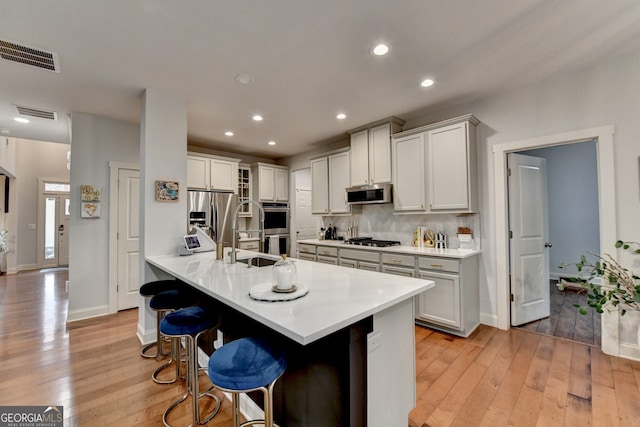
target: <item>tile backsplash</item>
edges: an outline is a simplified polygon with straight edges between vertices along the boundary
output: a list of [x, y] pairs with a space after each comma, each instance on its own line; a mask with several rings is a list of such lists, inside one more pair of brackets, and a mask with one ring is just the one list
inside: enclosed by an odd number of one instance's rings
[[395, 240], [400, 241], [402, 245], [411, 245], [415, 228], [419, 226], [426, 227], [435, 231], [438, 225], [442, 225], [443, 230], [447, 237], [449, 248], [458, 248], [457, 230], [459, 226], [470, 227], [473, 233], [475, 249], [480, 249], [480, 221], [479, 214], [460, 216], [456, 214], [398, 214], [394, 213], [392, 204], [385, 204], [375, 205], [363, 205], [361, 213], [348, 216], [323, 216], [321, 223], [325, 228], [330, 224], [336, 227], [338, 236], [343, 236], [352, 223], [357, 223], [358, 236], [364, 236], [382, 240]]

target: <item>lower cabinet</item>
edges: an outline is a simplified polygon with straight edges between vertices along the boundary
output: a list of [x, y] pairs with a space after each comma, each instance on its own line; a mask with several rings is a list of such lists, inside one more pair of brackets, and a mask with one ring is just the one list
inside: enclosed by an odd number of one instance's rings
[[338, 248], [318, 247], [317, 250], [316, 261], [320, 263], [338, 265]]
[[469, 336], [479, 324], [479, 304], [478, 269], [477, 256], [458, 260], [429, 257], [418, 257], [418, 278], [434, 281], [435, 286], [419, 295], [415, 300], [416, 304], [416, 321], [427, 326], [457, 335], [465, 337]]
[[256, 240], [239, 240], [238, 243], [238, 249], [248, 250], [255, 251], [259, 251], [260, 242], [257, 238]]
[[339, 265], [365, 270], [374, 271], [380, 271], [380, 254], [372, 251], [363, 251], [351, 249], [340, 249], [340, 256]]

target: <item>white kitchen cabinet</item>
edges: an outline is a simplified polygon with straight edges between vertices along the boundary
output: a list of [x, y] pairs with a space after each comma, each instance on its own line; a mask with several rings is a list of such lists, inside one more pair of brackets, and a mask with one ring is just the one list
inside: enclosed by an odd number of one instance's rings
[[476, 145], [473, 136], [469, 134], [470, 122], [463, 122], [428, 131], [427, 136], [428, 181], [429, 211], [471, 210], [473, 203], [472, 202], [478, 192], [474, 190], [475, 177], [472, 183], [470, 178], [474, 173], [476, 161], [475, 149]]
[[477, 152], [475, 136], [475, 130], [479, 122], [474, 116], [468, 115], [398, 133], [392, 139], [394, 199], [394, 210], [399, 213], [447, 213], [476, 212], [478, 207], [477, 182]]
[[289, 198], [289, 169], [283, 166], [261, 163], [257, 163], [256, 168], [257, 184], [257, 190], [258, 200], [262, 202], [287, 202]]
[[404, 121], [394, 117], [386, 120], [383, 123], [373, 124], [366, 128], [357, 130], [351, 132], [351, 146], [350, 169], [351, 174], [350, 185], [354, 186], [381, 183], [389, 183], [392, 179], [391, 134], [401, 130]]
[[311, 160], [312, 198], [312, 214], [318, 214], [329, 215], [329, 181], [328, 158], [326, 157]]
[[187, 158], [187, 188], [198, 189], [208, 189], [210, 184], [209, 172], [210, 168], [209, 159], [207, 158], [188, 155]]
[[349, 151], [328, 156], [329, 180], [329, 208], [331, 214], [341, 214], [350, 213], [351, 209], [346, 200], [346, 189], [349, 185], [350, 176], [349, 169]]
[[365, 270], [374, 271], [380, 271], [380, 256], [379, 252], [340, 248], [339, 253], [339, 265]]
[[351, 214], [351, 206], [347, 204], [345, 190], [349, 185], [349, 151], [344, 151], [311, 160], [312, 194], [312, 214], [332, 215]]
[[210, 161], [210, 189], [214, 190], [238, 192], [238, 173], [239, 161], [235, 160], [219, 158], [212, 158]]
[[252, 185], [252, 176], [250, 167], [240, 165], [238, 169], [238, 202], [240, 207], [238, 213], [239, 217], [251, 217], [253, 212], [253, 204], [249, 203], [243, 204], [239, 203], [251, 200], [252, 191], [251, 193]]
[[425, 155], [425, 137], [424, 133], [418, 133], [400, 137], [394, 139], [392, 145], [394, 163], [393, 172], [393, 194], [394, 210], [397, 212], [413, 212], [422, 213], [426, 212], [426, 175], [425, 166], [426, 162]]
[[435, 281], [435, 287], [419, 295], [416, 299], [416, 319], [419, 323], [454, 334], [466, 337], [470, 335], [479, 324], [479, 297], [477, 256], [456, 260], [432, 257], [418, 257], [418, 278]]
[[187, 187], [193, 189], [214, 190], [238, 192], [238, 171], [239, 159], [226, 158], [215, 156], [209, 156], [192, 153], [187, 155]]
[[260, 242], [259, 239], [240, 239], [238, 242], [238, 249], [248, 250], [253, 251], [259, 251]]

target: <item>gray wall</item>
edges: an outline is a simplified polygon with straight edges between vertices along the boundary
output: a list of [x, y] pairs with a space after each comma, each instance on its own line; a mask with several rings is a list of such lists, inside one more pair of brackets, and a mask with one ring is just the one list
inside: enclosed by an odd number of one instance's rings
[[[140, 154], [140, 129], [138, 125], [75, 112], [72, 116], [71, 195], [72, 208], [70, 222], [71, 231], [70, 240], [69, 301], [69, 320], [107, 314], [109, 289], [108, 283], [109, 213], [109, 161], [138, 163]], [[81, 185], [94, 185], [102, 188], [101, 217], [94, 219], [81, 219], [79, 207]]]
[[535, 150], [524, 151], [520, 153], [546, 159], [547, 169], [549, 236], [549, 241], [554, 245], [549, 249], [551, 278], [578, 273], [575, 269], [562, 270], [558, 267], [563, 263], [572, 264], [579, 260], [581, 255], [587, 252], [600, 253], [597, 181], [597, 157], [595, 140]]
[[29, 224], [38, 224], [38, 200], [41, 196], [38, 192], [38, 181], [39, 177], [69, 182], [69, 172], [66, 167], [67, 161], [67, 153], [70, 149], [70, 145], [30, 140], [16, 139], [16, 188], [17, 206], [9, 207], [16, 209], [16, 256], [17, 270], [31, 269], [40, 267], [37, 262], [37, 237], [43, 230], [27, 228]]

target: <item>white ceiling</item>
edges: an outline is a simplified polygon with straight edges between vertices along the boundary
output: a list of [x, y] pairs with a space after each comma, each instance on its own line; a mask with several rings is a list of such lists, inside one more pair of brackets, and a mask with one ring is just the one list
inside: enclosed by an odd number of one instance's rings
[[[347, 130], [394, 115], [407, 119], [444, 107], [538, 81], [559, 73], [570, 73], [622, 55], [640, 54], [640, 3], [636, 0], [283, 0], [54, 0], [0, 0], [0, 38], [59, 54], [61, 73], [54, 73], [0, 59], [0, 128], [11, 133], [5, 136], [69, 143], [68, 117], [71, 112], [82, 112], [139, 123], [143, 89], [154, 88], [177, 94], [188, 101], [188, 140], [224, 150], [276, 158], [307, 151], [320, 142], [344, 138]], [[53, 110], [60, 114], [57, 122], [35, 119], [26, 125], [16, 123], [13, 104]], [[392, 48], [386, 57], [373, 57], [368, 50], [382, 40]], [[256, 79], [253, 85], [240, 85], [234, 77], [246, 72]], [[437, 83], [429, 89], [419, 88], [417, 82], [431, 76]], [[344, 111], [349, 118], [339, 122], [334, 116]], [[265, 121], [257, 123], [250, 118], [260, 112]], [[232, 139], [223, 135], [226, 129], [236, 132]], [[277, 146], [266, 146], [267, 140], [276, 140]]]

